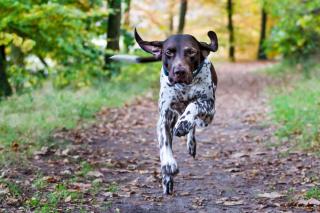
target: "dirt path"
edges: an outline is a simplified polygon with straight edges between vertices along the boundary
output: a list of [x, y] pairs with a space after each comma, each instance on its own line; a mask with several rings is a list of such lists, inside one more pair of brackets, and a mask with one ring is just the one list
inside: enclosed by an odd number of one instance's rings
[[[278, 146], [272, 146], [275, 140], [271, 137], [274, 131], [267, 118], [268, 112], [264, 90], [271, 81], [265, 77], [251, 71], [266, 65], [257, 63], [248, 64], [223, 64], [217, 66], [219, 81], [215, 119], [212, 125], [196, 134], [198, 143], [196, 159], [188, 155], [186, 143], [183, 139], [175, 139], [172, 147], [181, 172], [175, 177], [174, 196], [163, 196], [159, 171], [159, 160], [155, 129], [157, 117], [157, 107], [155, 102], [148, 99], [137, 100], [135, 104], [119, 109], [104, 109], [97, 116], [97, 122], [88, 128], [80, 128], [71, 132], [57, 132], [56, 137], [68, 138], [73, 142], [63, 149], [53, 150], [51, 154], [46, 153], [39, 153], [35, 160], [32, 168], [42, 171], [46, 176], [55, 177], [59, 182], [83, 171], [83, 161], [87, 162], [93, 168], [81, 178], [76, 180], [83, 185], [77, 185], [80, 189], [85, 188], [83, 184], [91, 184], [95, 181], [100, 183], [99, 188], [95, 194], [85, 193], [81, 204], [70, 202], [58, 205], [61, 210], [79, 211], [79, 207], [96, 212], [169, 212], [307, 212], [317, 212], [316, 207], [299, 206], [297, 202], [302, 192], [315, 184], [319, 184], [320, 168], [320, 161], [309, 155], [299, 152], [289, 151], [286, 145]], [[111, 190], [110, 185], [118, 189]]]

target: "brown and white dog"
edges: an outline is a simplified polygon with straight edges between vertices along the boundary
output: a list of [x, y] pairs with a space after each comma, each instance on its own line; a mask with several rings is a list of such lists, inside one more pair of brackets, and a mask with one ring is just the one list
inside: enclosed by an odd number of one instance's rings
[[161, 60], [163, 64], [160, 77], [159, 119], [157, 126], [157, 133], [160, 151], [163, 192], [166, 194], [171, 194], [173, 190], [173, 178], [179, 171], [177, 163], [173, 156], [172, 145], [173, 135], [180, 137], [187, 135], [187, 148], [190, 155], [195, 157], [196, 153], [196, 148], [195, 131], [196, 127], [205, 127], [212, 121], [215, 113], [215, 93], [217, 86], [217, 76], [212, 64], [207, 58], [210, 52], [215, 52], [218, 48], [218, 42], [216, 34], [212, 31], [207, 32], [212, 43], [199, 42], [193, 35], [183, 34], [173, 35], [163, 41], [143, 41], [135, 29], [135, 38], [140, 47], [147, 52], [153, 54], [153, 58], [142, 58], [134, 56], [115, 55], [110, 59], [118, 61], [144, 62], [159, 61]]

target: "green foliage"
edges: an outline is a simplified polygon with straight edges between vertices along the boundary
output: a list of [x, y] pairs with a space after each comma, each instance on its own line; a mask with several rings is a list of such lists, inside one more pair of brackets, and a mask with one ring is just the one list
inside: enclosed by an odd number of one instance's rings
[[81, 163], [81, 170], [80, 174], [83, 176], [86, 176], [91, 170], [92, 172], [92, 166], [87, 162], [85, 161]]
[[23, 91], [28, 92], [26, 91], [31, 91], [34, 89], [39, 88], [43, 85], [43, 80], [45, 80], [45, 75], [41, 69], [37, 72], [33, 73], [29, 72], [25, 69], [22, 67], [12, 64], [8, 69], [7, 71], [9, 75], [10, 79], [11, 86], [19, 93]]
[[[299, 84], [295, 84], [296, 80], [290, 86], [290, 90], [280, 90], [272, 99], [273, 117], [278, 124], [279, 128], [276, 134], [281, 138], [287, 138], [297, 142], [303, 148], [313, 148], [315, 149], [320, 146], [320, 117], [319, 113], [320, 101], [320, 95], [319, 77], [320, 71], [318, 65], [317, 67], [313, 67], [313, 71], [311, 71], [307, 77], [304, 75], [299, 78]], [[291, 73], [295, 68], [291, 66]], [[288, 65], [284, 66], [288, 68]]]
[[[5, 146], [9, 149], [10, 145], [15, 142], [21, 145], [26, 145], [32, 149], [41, 145], [50, 143], [49, 137], [56, 128], [72, 128], [76, 126], [78, 122], [82, 120], [89, 121], [94, 118], [94, 114], [103, 106], [112, 107], [120, 106], [125, 102], [130, 101], [133, 97], [143, 94], [146, 90], [157, 86], [160, 64], [153, 64], [153, 66], [142, 65], [124, 66], [122, 72], [123, 75], [120, 75], [107, 82], [103, 81], [96, 82], [97, 86], [95, 87], [84, 88], [76, 91], [69, 89], [58, 90], [52, 87], [50, 83], [46, 82], [43, 89], [20, 95], [15, 95], [7, 100], [0, 103], [0, 146]], [[6, 155], [2, 152], [0, 155], [0, 163], [7, 159]], [[8, 155], [13, 155], [10, 151]]]
[[33, 197], [29, 198], [31, 199], [26, 200], [25, 205], [34, 210], [34, 212], [57, 212], [57, 208], [59, 204], [63, 203], [65, 199], [70, 198], [71, 201], [76, 200], [81, 196], [81, 193], [79, 192], [72, 191], [72, 192], [68, 190], [67, 185], [63, 183], [59, 183], [61, 184], [57, 184], [52, 192], [46, 193], [36, 192]]
[[311, 199], [312, 198], [320, 200], [320, 187], [314, 187], [310, 189], [306, 192], [305, 198], [306, 197], [307, 199]]
[[[22, 191], [21, 187], [17, 184], [11, 181], [1, 178], [0, 179], [0, 184], [2, 184], [9, 189], [10, 196], [11, 195], [15, 197], [18, 197], [22, 195]], [[1, 202], [1, 198], [0, 200]]]
[[[10, 67], [8, 73], [11, 81], [17, 90], [39, 84], [39, 80], [35, 80], [36, 75], [34, 73], [40, 70], [32, 71], [21, 65], [26, 61], [23, 59], [30, 55], [34, 55], [43, 59], [50, 59], [54, 65], [54, 70], [48, 69], [49, 74], [57, 77], [55, 85], [64, 86], [71, 83], [70, 77], [74, 81], [79, 81], [74, 85], [79, 86], [88, 85], [90, 80], [89, 76], [100, 73], [103, 62], [102, 58], [103, 54], [102, 50], [92, 43], [92, 39], [97, 37], [105, 32], [105, 23], [104, 19], [107, 15], [106, 11], [102, 10], [102, 0], [96, 1], [86, 0], [82, 1], [66, 0], [45, 1], [37, 0], [2, 0], [0, 3], [0, 44], [7, 46], [7, 52], [11, 55], [9, 63]], [[16, 56], [13, 53], [13, 45], [22, 53]], [[21, 63], [19, 68], [16, 67], [15, 57], [19, 57]]]
[[114, 193], [118, 191], [119, 189], [119, 185], [118, 187], [117, 183], [113, 182], [107, 187], [107, 191], [110, 192]]
[[266, 2], [269, 9], [269, 13], [276, 19], [276, 23], [272, 30], [268, 43], [269, 52], [275, 51], [287, 58], [299, 58], [319, 52], [320, 42], [320, 1], [311, 1], [289, 0], [277, 1], [279, 0], [273, 0]]

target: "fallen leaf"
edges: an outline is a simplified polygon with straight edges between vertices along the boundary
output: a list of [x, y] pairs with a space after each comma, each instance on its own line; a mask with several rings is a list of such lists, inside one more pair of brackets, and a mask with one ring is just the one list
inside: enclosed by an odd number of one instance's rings
[[181, 191], [180, 196], [189, 196], [191, 194], [188, 192], [182, 192]]
[[65, 156], [69, 154], [70, 153], [70, 149], [66, 148], [68, 149], [65, 149], [60, 153]]
[[34, 155], [38, 155], [43, 156], [48, 155], [51, 151], [49, 147], [43, 146], [45, 147], [42, 147], [39, 151], [35, 151], [34, 154]]
[[258, 194], [258, 197], [263, 198], [268, 198], [273, 199], [283, 197], [286, 195], [283, 195], [277, 192], [272, 192], [270, 193], [264, 193]]
[[227, 201], [223, 202], [223, 205], [226, 206], [232, 206], [239, 205], [243, 205], [243, 201], [241, 200], [237, 200], [239, 201]]
[[312, 198], [308, 200], [308, 204], [311, 205], [313, 205], [320, 206], [320, 201], [316, 199]]
[[47, 181], [49, 183], [56, 183], [58, 181], [56, 177], [50, 176], [45, 176], [44, 178], [43, 176], [43, 180]]
[[243, 152], [240, 152], [236, 153], [230, 156], [233, 158], [239, 158], [246, 157], [250, 157], [247, 153]]
[[18, 152], [19, 146], [19, 145], [16, 141], [12, 143], [11, 146], [12, 151], [17, 152]]
[[316, 199], [312, 198], [308, 200], [300, 200], [296, 203], [299, 205], [306, 206], [320, 206], [320, 201]]
[[71, 201], [72, 198], [70, 194], [68, 197], [66, 197], [64, 201], [67, 203]]
[[9, 193], [9, 190], [6, 188], [0, 188], [0, 196], [5, 195]]
[[219, 199], [216, 202], [216, 204], [221, 204], [227, 206], [243, 205], [244, 203], [244, 201], [239, 199], [239, 197], [223, 197]]
[[11, 205], [15, 205], [18, 204], [19, 200], [15, 198], [10, 198], [12, 197], [6, 199], [7, 204]]
[[112, 197], [113, 195], [113, 193], [111, 192], [106, 192], [101, 194], [103, 195], [101, 196], [108, 197]]
[[205, 203], [206, 199], [202, 197], [196, 197], [193, 201], [192, 199], [192, 203], [197, 206], [200, 207], [200, 206], [204, 206], [204, 201]]
[[132, 195], [130, 194], [134, 194], [136, 192], [130, 191], [128, 192], [120, 192], [118, 193], [119, 197], [123, 197], [128, 198]]
[[88, 183], [71, 183], [70, 186], [70, 188], [74, 189], [78, 191], [83, 191], [81, 192], [88, 191], [91, 187], [92, 185]]
[[101, 172], [97, 171], [90, 171], [90, 173], [89, 171], [87, 175], [90, 177], [92, 177], [99, 178], [104, 177], [104, 176]]
[[240, 168], [229, 168], [231, 169], [227, 169], [227, 171], [233, 173], [240, 172], [241, 171]]
[[67, 169], [65, 170], [60, 172], [61, 175], [66, 175], [67, 176], [72, 174], [73, 173], [69, 170]]

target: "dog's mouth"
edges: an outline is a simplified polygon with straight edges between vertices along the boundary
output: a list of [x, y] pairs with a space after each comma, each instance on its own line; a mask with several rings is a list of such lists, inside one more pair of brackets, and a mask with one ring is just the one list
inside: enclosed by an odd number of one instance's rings
[[176, 84], [188, 85], [191, 84], [193, 79], [192, 76], [181, 76], [177, 77], [169, 77], [169, 84], [170, 86], [174, 86]]

